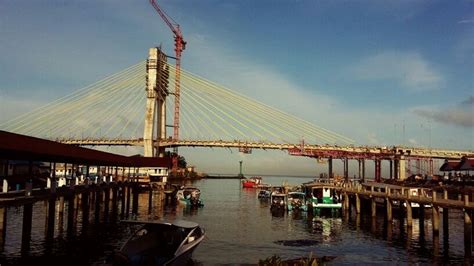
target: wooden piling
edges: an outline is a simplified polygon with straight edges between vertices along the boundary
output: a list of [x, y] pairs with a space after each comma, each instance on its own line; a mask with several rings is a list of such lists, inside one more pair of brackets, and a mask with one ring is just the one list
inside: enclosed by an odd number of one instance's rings
[[101, 194], [101, 189], [102, 188], [98, 187], [96, 192], [95, 193], [95, 203], [94, 216], [94, 220], [96, 224], [100, 222], [100, 212]]
[[22, 256], [24, 256], [28, 255], [30, 249], [30, 245], [32, 226], [32, 209], [33, 205], [32, 203], [28, 203], [24, 205], [23, 210], [23, 216], [22, 231], [21, 250]]
[[465, 257], [471, 258], [472, 240], [472, 213], [470, 210], [466, 209], [464, 211], [464, 241]]
[[5, 241], [6, 237], [7, 219], [7, 208], [5, 207], [0, 207], [0, 251], [3, 251], [4, 249]]
[[72, 195], [67, 198], [68, 204], [67, 225], [67, 235], [70, 236], [74, 235], [75, 228], [74, 224], [75, 220], [74, 218], [75, 206], [75, 199], [74, 195]]
[[[439, 207], [434, 205], [432, 207], [432, 225], [433, 235], [439, 235]], [[424, 205], [420, 204], [420, 208], [423, 208], [423, 206]]]
[[127, 183], [126, 188], [126, 205], [125, 212], [126, 210], [125, 217], [129, 217], [128, 216], [130, 212], [130, 208], [131, 192], [131, 187], [130, 183]]
[[361, 209], [360, 203], [360, 199], [359, 194], [356, 193], [355, 195], [356, 207], [356, 213], [359, 214], [360, 214], [360, 207]]
[[104, 220], [107, 221], [108, 221], [109, 215], [110, 195], [110, 191], [109, 187], [106, 187], [104, 190]]
[[375, 198], [371, 198], [371, 215], [373, 218], [376, 217], [377, 206], [376, 203]]
[[411, 228], [413, 224], [413, 218], [411, 202], [407, 200], [408, 201], [405, 201], [406, 206], [406, 210], [407, 226], [409, 228]]
[[393, 221], [392, 210], [392, 204], [391, 200], [387, 197], [385, 200], [386, 206], [386, 217], [388, 222], [392, 222]]
[[46, 228], [46, 237], [47, 241], [52, 240], [54, 237], [54, 230], [56, 215], [55, 211], [56, 209], [56, 199], [54, 198], [50, 198], [47, 203]]
[[84, 234], [88, 231], [87, 230], [89, 224], [90, 206], [90, 196], [89, 191], [86, 191], [82, 193], [81, 200], [82, 221], [82, 234]]

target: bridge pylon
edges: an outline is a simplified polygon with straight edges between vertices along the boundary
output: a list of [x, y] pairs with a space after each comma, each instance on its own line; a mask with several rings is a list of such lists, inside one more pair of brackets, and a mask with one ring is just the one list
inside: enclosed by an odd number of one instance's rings
[[168, 87], [169, 70], [166, 61], [166, 56], [159, 47], [149, 48], [149, 55], [146, 67], [147, 71], [146, 80], [146, 92], [147, 96], [146, 105], [146, 110], [143, 141], [144, 143], [144, 157], [164, 157], [165, 151], [165, 147], [160, 147], [155, 150], [154, 141], [166, 140], [166, 98], [169, 94]]

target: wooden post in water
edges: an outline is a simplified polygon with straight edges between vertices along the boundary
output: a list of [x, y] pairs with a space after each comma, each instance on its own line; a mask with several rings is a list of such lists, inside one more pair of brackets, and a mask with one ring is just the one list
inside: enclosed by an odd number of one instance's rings
[[[464, 211], [464, 239], [465, 257], [470, 258], [471, 258], [472, 248], [472, 211], [469, 209], [465, 208]], [[469, 205], [469, 195], [464, 195], [464, 205]]]
[[393, 221], [392, 210], [392, 204], [391, 200], [387, 197], [385, 201], [386, 201], [386, 214], [387, 220], [388, 222], [392, 222]]
[[81, 200], [82, 221], [82, 234], [84, 234], [88, 231], [87, 230], [89, 223], [90, 205], [89, 201], [90, 199], [89, 190], [86, 190], [86, 191], [82, 193]]
[[385, 202], [386, 200], [386, 210], [387, 220], [388, 222], [392, 222], [393, 221], [392, 208], [392, 203], [389, 197], [391, 193], [390, 192], [390, 188], [387, 187], [385, 188], [387, 196]]
[[125, 183], [126, 182], [122, 182], [120, 185], [120, 189], [121, 207], [121, 217], [123, 218], [125, 214], [126, 200]]
[[[153, 199], [153, 189], [150, 189], [149, 191], [148, 206], [148, 213], [151, 214], [152, 209], [153, 205], [152, 207]], [[311, 209], [313, 208], [309, 208], [307, 209]]]
[[[432, 203], [433, 201], [432, 208], [432, 223], [433, 235], [439, 235], [439, 207], [435, 205], [437, 194], [436, 196], [436, 191], [433, 191], [432, 196]], [[424, 208], [424, 205], [420, 203], [420, 207], [418, 208]]]
[[408, 228], [411, 228], [413, 224], [413, 218], [411, 202], [408, 199], [406, 202], [405, 200], [406, 208], [407, 225]]
[[67, 201], [68, 201], [68, 205], [67, 224], [67, 235], [70, 236], [74, 235], [74, 231], [75, 226], [74, 225], [75, 220], [74, 218], [75, 204], [75, 200], [74, 193], [73, 195], [69, 195]]
[[359, 214], [360, 214], [360, 198], [358, 193], [355, 194], [356, 208], [356, 213]]
[[28, 254], [30, 249], [30, 245], [32, 226], [32, 208], [33, 204], [32, 203], [28, 203], [24, 205], [23, 210], [23, 218], [22, 231], [21, 250], [22, 256], [24, 256]]
[[377, 212], [376, 207], [377, 207], [376, 204], [375, 198], [373, 198], [375, 197], [371, 198], [371, 215], [373, 218], [376, 217], [376, 210]]
[[56, 217], [55, 216], [56, 198], [54, 197], [48, 200], [47, 208], [47, 212], [46, 219], [47, 220], [46, 227], [46, 241], [51, 241], [54, 237], [54, 226]]
[[61, 235], [63, 231], [64, 219], [64, 196], [62, 196], [59, 198], [59, 202], [58, 219], [59, 232]]
[[99, 184], [95, 193], [95, 205], [94, 216], [94, 220], [96, 224], [100, 222], [100, 212], [101, 194], [101, 188]]
[[109, 185], [108, 183], [106, 188], [105, 186], [104, 193], [104, 220], [107, 221], [108, 221], [109, 215], [110, 196], [110, 190]]
[[7, 208], [5, 207], [0, 207], [0, 251], [3, 251], [4, 249], [5, 241], [6, 237], [7, 219]]
[[133, 187], [132, 194], [133, 192], [133, 196], [132, 213], [134, 214], [138, 214], [138, 210], [139, 190], [139, 186], [138, 182], [134, 182]]
[[129, 182], [127, 182], [126, 187], [126, 194], [127, 192], [126, 199], [126, 210], [125, 217], [129, 217], [128, 216], [130, 212], [130, 208], [131, 192], [131, 183]]
[[118, 197], [118, 188], [117, 184], [114, 184], [112, 187], [112, 219], [115, 219], [117, 215], [117, 211]]

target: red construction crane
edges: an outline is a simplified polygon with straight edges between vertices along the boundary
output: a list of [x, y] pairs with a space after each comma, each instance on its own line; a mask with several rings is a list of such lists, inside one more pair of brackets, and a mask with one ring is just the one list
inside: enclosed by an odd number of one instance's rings
[[[180, 64], [182, 51], [185, 49], [186, 43], [183, 38], [183, 36], [179, 25], [162, 10], [156, 2], [155, 0], [149, 0], [150, 3], [168, 26], [174, 34], [175, 46], [176, 63], [175, 84], [175, 108], [174, 113], [173, 136], [174, 141], [179, 139], [179, 124], [180, 102]], [[176, 146], [174, 149], [175, 156], [173, 158], [173, 170], [177, 170], [178, 157], [178, 151]]]

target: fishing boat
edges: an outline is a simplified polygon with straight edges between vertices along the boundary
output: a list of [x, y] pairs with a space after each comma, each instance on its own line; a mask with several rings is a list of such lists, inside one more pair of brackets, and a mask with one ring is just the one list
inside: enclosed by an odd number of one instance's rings
[[122, 221], [131, 225], [136, 224], [141, 225], [125, 243], [118, 252], [114, 252], [112, 259], [112, 265], [170, 265], [186, 265], [191, 258], [193, 252], [202, 241], [205, 235], [204, 230], [196, 223], [182, 220], [170, 221], [163, 221]]
[[292, 211], [297, 210], [307, 211], [306, 198], [305, 194], [306, 193], [297, 191], [298, 192], [292, 191], [294, 192], [288, 192], [287, 198], [287, 202], [286, 207], [288, 211]]
[[243, 179], [242, 181], [242, 184], [243, 188], [256, 188], [260, 186], [258, 185], [263, 185], [262, 181], [262, 177], [260, 176], [254, 176], [247, 179]]
[[187, 187], [181, 186], [176, 193], [176, 198], [178, 202], [183, 204], [187, 206], [197, 207], [201, 207], [204, 206], [203, 202], [200, 197], [201, 192], [198, 188], [190, 186], [185, 186]]
[[277, 210], [285, 210], [286, 208], [287, 196], [286, 194], [275, 191], [273, 192], [272, 192], [270, 197], [271, 203], [271, 207], [270, 207], [272, 211]]
[[271, 191], [267, 189], [261, 189], [258, 194], [258, 198], [261, 199], [269, 199], [271, 195]]
[[339, 194], [334, 187], [321, 185], [319, 186], [306, 187], [308, 196], [310, 197], [310, 201], [308, 205], [310, 205], [314, 209], [338, 209], [342, 207], [341, 198]]

